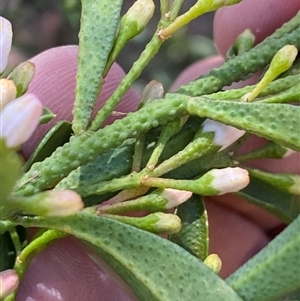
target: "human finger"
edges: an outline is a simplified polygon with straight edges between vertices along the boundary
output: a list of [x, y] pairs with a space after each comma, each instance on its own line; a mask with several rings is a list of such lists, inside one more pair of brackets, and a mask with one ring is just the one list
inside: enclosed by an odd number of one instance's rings
[[214, 20], [214, 38], [215, 44], [220, 54], [224, 56], [229, 48], [235, 41], [238, 35], [246, 29], [250, 29], [255, 36], [255, 44], [259, 43], [272, 33], [284, 23], [290, 20], [300, 9], [300, 0], [245, 0], [235, 5], [221, 8], [216, 13]]
[[[64, 46], [50, 49], [29, 60], [34, 63], [36, 68], [36, 72], [28, 91], [33, 93], [39, 97], [43, 104], [56, 114], [56, 117], [48, 123], [39, 126], [28, 142], [23, 145], [23, 155], [28, 158], [37, 145], [40, 140], [52, 126], [60, 120], [72, 121], [72, 110], [75, 97], [75, 91], [76, 81], [78, 46]], [[105, 83], [99, 96], [95, 107], [95, 111], [102, 107], [103, 103], [106, 101], [116, 88], [125, 74], [119, 65], [114, 64], [105, 79]], [[122, 112], [128, 112], [136, 109], [139, 99], [139, 95], [134, 89], [130, 89], [124, 96], [121, 102], [115, 109]], [[110, 117], [106, 123], [111, 122], [114, 118]]]
[[35, 301], [46, 301], [91, 300], [104, 301], [108, 300], [113, 301], [138, 301], [134, 294], [118, 275], [96, 254], [88, 247], [79, 241], [71, 237], [67, 237], [59, 240], [48, 247], [35, 257], [34, 257], [26, 271], [24, 278], [20, 283], [16, 301], [28, 300]]

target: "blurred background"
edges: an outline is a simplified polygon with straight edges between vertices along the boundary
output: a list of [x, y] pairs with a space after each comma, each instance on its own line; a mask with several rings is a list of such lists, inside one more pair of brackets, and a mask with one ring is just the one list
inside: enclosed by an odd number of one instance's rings
[[[62, 45], [78, 44], [78, 36], [80, 21], [80, 0], [0, 0], [0, 9], [1, 15], [10, 20], [13, 26], [14, 35], [13, 40], [13, 49], [10, 64], [11, 68], [23, 61], [47, 49]], [[149, 65], [134, 85], [139, 91], [152, 79], [162, 82], [166, 91], [182, 70], [193, 62], [200, 59], [216, 53], [212, 39], [212, 33], [213, 13], [209, 13], [193, 21], [186, 27], [180, 30], [164, 43], [160, 51]], [[143, 33], [129, 42], [122, 52], [117, 61], [127, 73], [128, 71], [156, 30], [156, 26], [160, 16], [159, 7], [159, 0], [153, 0], [156, 4], [156, 8], [154, 16]], [[197, 0], [186, 0], [181, 11], [186, 12], [190, 6], [194, 4]], [[123, 8], [122, 8], [124, 14], [135, 0], [124, 0]]]

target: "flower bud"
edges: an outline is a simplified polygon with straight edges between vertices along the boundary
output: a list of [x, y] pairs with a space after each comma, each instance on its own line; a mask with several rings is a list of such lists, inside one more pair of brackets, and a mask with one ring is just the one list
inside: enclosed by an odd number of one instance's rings
[[12, 42], [12, 36], [13, 36], [11, 23], [6, 19], [0, 16], [0, 37], [1, 35], [0, 44], [0, 73], [2, 73], [5, 69], [7, 65], [9, 53], [10, 53]]
[[282, 191], [297, 195], [300, 195], [300, 175], [285, 173], [278, 174], [270, 173], [258, 169], [254, 169], [248, 168], [250, 175], [260, 179], [261, 180]]
[[178, 233], [182, 227], [180, 218], [177, 215], [158, 212], [155, 213], [149, 214], [143, 217], [133, 217], [114, 215], [109, 215], [105, 214], [103, 216], [112, 218], [119, 221], [150, 232], [158, 234], [171, 234]]
[[144, 186], [167, 188], [165, 187], [171, 188], [190, 191], [197, 194], [206, 196], [221, 195], [228, 193], [236, 192], [246, 187], [249, 183], [249, 178], [248, 171], [238, 167], [233, 168], [227, 167], [229, 168], [217, 169], [213, 169], [208, 172], [201, 177], [195, 180], [178, 180], [162, 178], [158, 178], [146, 176], [142, 177], [141, 182]]
[[27, 197], [14, 197], [10, 199], [7, 205], [30, 214], [51, 217], [66, 216], [74, 214], [81, 210], [85, 206], [79, 194], [74, 191], [70, 190], [51, 190], [43, 192]]
[[152, 80], [147, 84], [143, 90], [140, 105], [139, 103], [139, 108], [143, 107], [144, 105], [154, 99], [159, 99], [163, 97], [164, 91], [163, 85], [159, 82], [155, 80]]
[[251, 92], [247, 93], [241, 98], [246, 101], [250, 101], [254, 100], [265, 87], [277, 77], [282, 73], [288, 70], [292, 65], [298, 53], [298, 49], [293, 45], [286, 45], [280, 49], [274, 56], [272, 60], [268, 69], [260, 81]]
[[286, 148], [286, 151], [284, 155], [283, 154], [283, 158], [285, 158], [295, 153], [297, 153], [297, 152], [289, 148]]
[[17, 90], [15, 85], [13, 81], [3, 78], [4, 79], [0, 79], [0, 112], [6, 104], [10, 102], [16, 98]]
[[210, 184], [212, 189], [218, 191], [217, 195], [222, 195], [228, 193], [236, 192], [246, 187], [249, 183], [249, 175], [247, 170], [237, 167], [233, 168], [229, 167], [228, 168], [218, 169], [214, 169], [205, 174], [201, 179], [204, 180], [204, 177], [207, 177], [207, 181], [211, 177], [211, 182]]
[[40, 118], [43, 109], [42, 104], [38, 98], [33, 94], [27, 94], [23, 96], [12, 101], [4, 107], [0, 113], [1, 125], [1, 129], [0, 136], [5, 138], [7, 147], [10, 148], [18, 147], [19, 146], [29, 139], [39, 123]]
[[129, 9], [126, 14], [122, 17], [121, 22], [121, 26], [134, 29], [134, 30], [131, 31], [132, 37], [140, 33], [141, 33], [152, 17], [154, 12], [155, 6], [153, 1], [151, 0], [138, 0], [134, 2], [134, 3]]
[[245, 131], [241, 130], [235, 128], [213, 120], [207, 119], [203, 122], [202, 128], [202, 132], [213, 132], [215, 133], [213, 143], [214, 144], [222, 147], [219, 151], [220, 151], [228, 147], [229, 146], [245, 134]]
[[10, 269], [11, 270], [6, 270], [2, 272], [0, 272], [0, 299], [2, 300], [8, 296], [18, 287], [19, 281], [17, 273], [14, 270]]
[[170, 188], [166, 188], [168, 189], [163, 189], [161, 193], [159, 193], [163, 198], [167, 200], [167, 202], [164, 209], [170, 209], [178, 206], [186, 201], [192, 196], [192, 192], [188, 191], [172, 189]]
[[28, 89], [28, 87], [35, 74], [35, 64], [31, 62], [27, 61], [25, 61], [18, 65], [12, 72], [9, 76], [8, 78], [13, 80], [17, 88], [17, 92], [18, 96], [25, 94]]
[[222, 263], [220, 257], [216, 254], [211, 254], [204, 260], [204, 264], [208, 266], [210, 268], [216, 273], [219, 273], [220, 269], [221, 271]]

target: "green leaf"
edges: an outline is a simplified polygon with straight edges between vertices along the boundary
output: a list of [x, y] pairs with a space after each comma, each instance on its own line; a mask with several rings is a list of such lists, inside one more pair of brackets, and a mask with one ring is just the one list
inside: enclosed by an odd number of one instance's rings
[[298, 151], [300, 150], [300, 144], [299, 133], [296, 129], [300, 128], [300, 107], [287, 104], [273, 104], [254, 102], [237, 102], [213, 100], [204, 97], [199, 98], [195, 97], [190, 99], [188, 102], [188, 112], [193, 115], [197, 115], [201, 117], [207, 117], [249, 132], [276, 142], [282, 145]]
[[98, 183], [102, 181], [106, 181], [123, 176], [131, 171], [133, 150], [134, 144], [134, 140], [128, 139], [122, 146], [112, 149], [105, 153], [100, 155], [93, 161], [85, 165], [81, 166], [74, 170], [65, 178], [60, 181], [56, 187], [58, 189], [65, 189], [67, 188], [75, 190], [80, 193], [80, 188], [89, 185]]
[[209, 242], [208, 231], [208, 221], [207, 212], [204, 203], [199, 195], [193, 195], [190, 199], [178, 207], [176, 214], [180, 217], [182, 224], [182, 228], [180, 232], [172, 235], [169, 239], [185, 249], [198, 258], [204, 261], [208, 255]]
[[240, 191], [235, 193], [245, 199], [249, 202], [254, 204], [270, 212], [278, 217], [284, 221], [284, 222], [289, 223], [297, 217], [300, 212], [300, 196], [287, 193], [279, 190], [273, 186], [255, 177], [250, 176], [250, 183], [247, 187]]
[[44, 124], [49, 122], [50, 121], [57, 116], [49, 109], [45, 107], [43, 107], [43, 111], [41, 116], [40, 119], [40, 124]]
[[[0, 209], [4, 205], [6, 200], [8, 196], [12, 191], [15, 184], [20, 174], [21, 167], [22, 163], [21, 157], [13, 150], [6, 148], [5, 140], [0, 138], [0, 156], [1, 160], [0, 169]], [[0, 212], [1, 214], [1, 209]]]
[[283, 296], [300, 288], [299, 274], [300, 268], [300, 214], [289, 226], [272, 241], [260, 252], [251, 259], [244, 265], [228, 278], [225, 281], [242, 297], [244, 301], [271, 301]]
[[79, 133], [85, 130], [88, 126], [94, 105], [98, 95], [104, 82], [102, 74], [105, 68], [108, 56], [112, 48], [115, 38], [119, 22], [122, 0], [112, 0], [108, 1], [98, 0], [91, 1], [87, 0], [82, 0], [81, 25], [79, 35], [79, 43], [78, 66], [76, 81], [76, 96], [73, 113], [74, 117], [73, 124], [73, 129], [75, 133]]
[[7, 269], [13, 268], [16, 254], [15, 253], [15, 249], [9, 233], [10, 232], [4, 232], [6, 233], [0, 235], [0, 271], [3, 271]]
[[219, 277], [199, 260], [174, 243], [155, 235], [108, 218], [99, 217], [92, 213], [85, 213], [86, 210], [80, 213], [70, 217], [55, 219], [46, 219], [26, 217], [22, 222], [22, 218], [18, 221], [28, 226], [34, 226], [50, 228], [65, 231], [93, 245], [93, 247], [98, 253], [127, 283], [141, 300], [146, 301], [192, 301], [196, 300], [215, 301], [242, 301], [242, 299]]
[[65, 143], [68, 142], [72, 132], [70, 123], [66, 121], [60, 121], [53, 126], [43, 138], [40, 142], [38, 146], [24, 166], [23, 169], [24, 171], [28, 171], [32, 165], [32, 164], [36, 162], [40, 162], [51, 155], [57, 147], [61, 146]]

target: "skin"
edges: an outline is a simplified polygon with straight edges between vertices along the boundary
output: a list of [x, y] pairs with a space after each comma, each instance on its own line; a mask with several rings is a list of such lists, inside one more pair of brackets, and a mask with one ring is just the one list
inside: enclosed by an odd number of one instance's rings
[[[125, 287], [118, 278], [103, 263], [95, 254], [80, 242], [73, 238], [65, 238], [56, 242], [32, 260], [24, 279], [20, 286], [17, 300], [37, 300], [42, 301], [75, 300], [137, 300]], [[220, 275], [226, 277], [251, 257], [263, 247], [284, 227], [278, 219], [238, 198], [231, 195], [221, 197], [207, 198], [206, 203], [209, 217], [210, 229], [210, 253], [218, 253], [224, 263]], [[214, 33], [216, 45], [222, 56], [234, 41], [237, 35], [249, 26], [257, 36], [257, 43], [272, 32], [284, 22], [290, 19], [300, 8], [300, 0], [245, 0], [238, 5], [221, 9], [217, 12], [214, 24]], [[57, 114], [56, 121], [60, 119], [71, 119], [71, 110], [74, 97], [77, 46], [68, 46], [49, 50], [30, 60], [36, 64], [37, 71], [28, 91], [36, 93], [43, 103]], [[300, 167], [299, 152], [282, 160], [261, 160], [249, 164], [273, 172], [288, 172], [299, 173]], [[219, 56], [196, 63], [184, 72], [174, 84], [173, 91], [180, 85], [189, 82], [201, 74], [207, 73], [213, 67], [220, 65], [223, 59]], [[124, 73], [116, 64], [107, 77], [105, 86], [99, 98], [98, 107], [102, 104], [114, 90]], [[139, 97], [135, 91], [130, 90], [124, 98], [117, 110], [125, 112], [136, 109]], [[31, 153], [35, 146], [50, 126], [50, 124], [39, 128], [30, 141], [24, 145], [23, 152], [26, 157]], [[256, 147], [265, 142], [252, 136], [242, 151]]]

